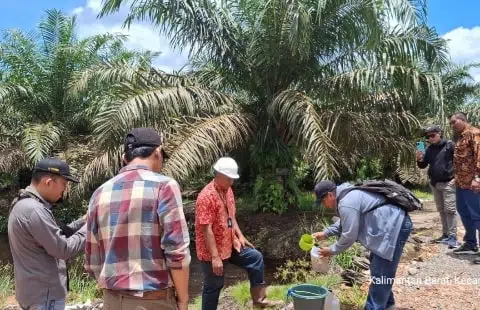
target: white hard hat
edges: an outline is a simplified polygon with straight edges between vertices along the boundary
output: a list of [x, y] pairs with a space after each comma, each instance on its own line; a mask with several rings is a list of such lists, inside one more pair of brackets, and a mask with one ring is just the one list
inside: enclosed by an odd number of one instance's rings
[[239, 178], [238, 171], [238, 166], [235, 160], [229, 157], [222, 157], [215, 163], [213, 167], [215, 171], [224, 175], [232, 179], [237, 179]]

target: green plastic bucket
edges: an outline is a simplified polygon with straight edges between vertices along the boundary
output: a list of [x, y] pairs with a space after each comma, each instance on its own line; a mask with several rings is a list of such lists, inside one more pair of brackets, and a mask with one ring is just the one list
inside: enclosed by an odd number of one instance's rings
[[302, 284], [293, 287], [288, 290], [287, 294], [287, 298], [293, 298], [294, 310], [324, 310], [325, 301], [329, 293], [327, 288], [320, 286], [309, 284]]

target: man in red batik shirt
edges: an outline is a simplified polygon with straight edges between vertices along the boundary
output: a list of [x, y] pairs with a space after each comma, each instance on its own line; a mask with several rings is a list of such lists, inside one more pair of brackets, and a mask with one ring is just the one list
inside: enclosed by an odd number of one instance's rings
[[207, 185], [198, 196], [196, 204], [196, 249], [198, 258], [202, 264], [202, 270], [204, 275], [202, 299], [202, 310], [213, 310], [217, 308], [220, 292], [224, 284], [224, 264], [229, 262], [246, 270], [249, 276], [253, 305], [260, 308], [273, 307], [278, 303], [266, 300], [266, 287], [264, 279], [264, 264], [262, 254], [254, 248], [241, 231], [235, 218], [235, 200], [231, 187], [234, 180], [239, 178], [237, 163], [231, 158], [225, 157], [219, 159], [213, 167], [216, 173], [214, 180]]

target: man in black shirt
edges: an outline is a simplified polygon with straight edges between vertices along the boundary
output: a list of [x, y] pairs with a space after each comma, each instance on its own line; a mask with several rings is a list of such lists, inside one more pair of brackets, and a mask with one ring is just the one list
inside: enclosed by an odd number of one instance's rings
[[449, 140], [442, 139], [441, 134], [441, 128], [436, 125], [425, 128], [424, 132], [429, 145], [424, 154], [418, 150], [416, 155], [418, 168], [424, 169], [429, 165], [428, 174], [435, 202], [440, 215], [443, 233], [441, 237], [434, 240], [437, 242], [448, 244], [450, 248], [457, 246], [456, 209], [455, 182], [454, 178], [453, 159], [455, 144]]

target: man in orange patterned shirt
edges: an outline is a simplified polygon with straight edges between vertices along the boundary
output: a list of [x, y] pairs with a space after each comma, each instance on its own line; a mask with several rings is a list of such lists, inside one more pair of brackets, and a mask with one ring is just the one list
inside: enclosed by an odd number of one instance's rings
[[195, 225], [196, 239], [196, 250], [198, 258], [202, 264], [203, 275], [202, 310], [217, 310], [219, 296], [224, 284], [224, 264], [229, 262], [246, 270], [250, 281], [251, 293], [253, 305], [260, 308], [274, 307], [277, 303], [266, 300], [266, 288], [264, 278], [264, 266], [263, 257], [244, 236], [237, 223], [235, 216], [235, 200], [231, 187], [234, 180], [239, 178], [237, 163], [231, 158], [225, 157], [219, 159], [214, 166], [215, 178], [202, 190], [197, 198], [196, 207], [196, 221]]
[[[467, 121], [466, 115], [462, 113], [456, 113], [450, 117], [450, 124], [459, 137], [455, 147], [454, 158], [455, 176], [457, 200], [457, 210], [461, 217], [466, 232], [464, 238], [464, 243], [453, 251], [455, 254], [468, 253], [478, 253], [476, 230], [480, 230], [480, 130], [470, 125]], [[473, 263], [480, 263], [480, 259], [476, 258]]]

